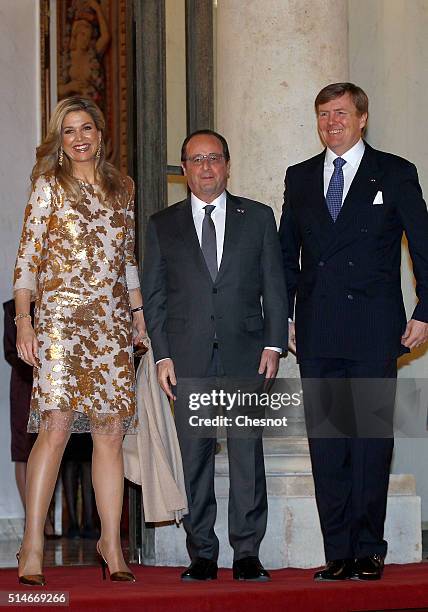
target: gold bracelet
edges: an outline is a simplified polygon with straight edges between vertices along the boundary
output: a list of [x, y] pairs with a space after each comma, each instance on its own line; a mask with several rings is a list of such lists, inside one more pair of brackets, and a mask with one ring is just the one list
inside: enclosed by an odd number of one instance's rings
[[18, 313], [14, 318], [15, 325], [16, 325], [18, 320], [25, 318], [27, 318], [31, 319], [31, 315], [28, 313]]

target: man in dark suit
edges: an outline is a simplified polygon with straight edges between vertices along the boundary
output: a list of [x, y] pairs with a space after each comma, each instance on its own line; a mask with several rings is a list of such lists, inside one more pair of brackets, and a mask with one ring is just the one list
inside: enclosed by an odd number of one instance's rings
[[[315, 100], [319, 134], [326, 147], [324, 152], [288, 169], [285, 178], [285, 202], [280, 228], [280, 237], [291, 313], [295, 309], [294, 322], [290, 323], [290, 347], [296, 349], [305, 392], [305, 410], [317, 502], [324, 542], [327, 566], [313, 576], [317, 580], [380, 579], [388, 545], [383, 538], [390, 464], [394, 444], [390, 422], [377, 434], [367, 430], [368, 404], [374, 401], [369, 387], [354, 385], [358, 379], [389, 379], [375, 388], [384, 390], [379, 407], [390, 421], [395, 399], [396, 357], [427, 341], [428, 335], [428, 215], [414, 165], [402, 158], [373, 149], [361, 139], [368, 117], [368, 98], [360, 88], [350, 83], [336, 83], [323, 88]], [[406, 322], [400, 280], [401, 241], [404, 230], [407, 237], [415, 275], [418, 303], [410, 320]], [[316, 434], [323, 417], [330, 418], [338, 428], [322, 436]], [[363, 425], [363, 435], [350, 426], [353, 420]], [[360, 401], [356, 401], [354, 389], [360, 389]]]
[[[169, 397], [174, 399], [177, 430], [181, 447], [189, 511], [183, 522], [187, 533], [187, 544], [192, 563], [182, 575], [182, 580], [203, 580], [217, 578], [218, 539], [214, 531], [216, 504], [214, 490], [214, 471], [215, 437], [194, 437], [188, 435], [189, 404], [180, 392], [180, 382], [189, 378], [198, 379], [234, 377], [270, 379], [276, 376], [281, 351], [287, 338], [287, 299], [282, 269], [280, 247], [272, 209], [260, 203], [232, 195], [225, 190], [230, 167], [228, 142], [220, 135], [208, 129], [192, 133], [183, 143], [181, 159], [190, 192], [188, 198], [153, 215], [148, 224], [143, 272], [143, 286], [145, 317], [157, 365], [159, 382]], [[269, 575], [258, 559], [259, 546], [266, 530], [267, 502], [262, 440], [259, 435], [250, 437], [228, 437], [230, 487], [229, 508], [229, 538], [234, 551], [233, 576], [240, 580], [269, 580]]]

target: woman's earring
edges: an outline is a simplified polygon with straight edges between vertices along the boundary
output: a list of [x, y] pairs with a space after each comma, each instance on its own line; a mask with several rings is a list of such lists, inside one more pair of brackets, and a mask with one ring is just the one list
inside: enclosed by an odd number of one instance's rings
[[96, 152], [96, 156], [95, 156], [98, 161], [100, 159], [101, 149], [101, 143], [100, 141]]
[[63, 162], [64, 154], [63, 149], [61, 146], [59, 153], [58, 159], [58, 163], [61, 168], [63, 164]]

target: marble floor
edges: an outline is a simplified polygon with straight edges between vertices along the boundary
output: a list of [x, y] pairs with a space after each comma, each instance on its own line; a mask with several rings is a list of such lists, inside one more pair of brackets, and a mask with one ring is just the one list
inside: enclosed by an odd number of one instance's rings
[[[96, 540], [60, 538], [56, 540], [47, 540], [45, 544], [45, 555], [44, 562], [45, 566], [78, 565], [96, 565], [98, 561], [96, 550]], [[16, 554], [20, 545], [20, 540], [11, 538], [6, 540], [0, 540], [0, 568], [4, 568], [17, 567]], [[122, 542], [122, 546], [124, 551], [125, 559], [128, 557], [128, 542]]]
[[[96, 546], [96, 540], [80, 539], [73, 539], [62, 538], [55, 540], [47, 540], [45, 546], [45, 566], [78, 565], [96, 565], [98, 562], [95, 546]], [[16, 567], [16, 553], [20, 545], [20, 540], [13, 538], [0, 540], [0, 568], [5, 568]], [[423, 560], [428, 561], [428, 531], [423, 531]], [[127, 559], [129, 550], [128, 542], [123, 541], [122, 546], [124, 551], [125, 559]]]

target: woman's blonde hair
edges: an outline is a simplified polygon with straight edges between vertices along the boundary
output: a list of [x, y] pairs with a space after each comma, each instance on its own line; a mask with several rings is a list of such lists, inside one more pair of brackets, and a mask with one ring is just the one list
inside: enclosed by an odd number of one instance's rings
[[105, 197], [104, 203], [110, 208], [116, 199], [127, 198], [128, 193], [125, 184], [124, 178], [118, 170], [105, 159], [105, 145], [104, 141], [105, 121], [102, 113], [98, 106], [91, 99], [78, 96], [73, 96], [64, 99], [59, 102], [53, 112], [49, 123], [47, 135], [36, 151], [36, 161], [31, 174], [31, 179], [33, 186], [40, 176], [45, 175], [55, 177], [58, 182], [64, 190], [67, 197], [79, 203], [82, 196], [78, 180], [72, 176], [72, 163], [64, 152], [61, 165], [59, 162], [62, 149], [62, 125], [67, 114], [71, 112], [83, 111], [89, 114], [93, 120], [97, 130], [101, 133], [100, 150], [96, 160], [96, 180]]

